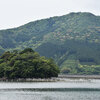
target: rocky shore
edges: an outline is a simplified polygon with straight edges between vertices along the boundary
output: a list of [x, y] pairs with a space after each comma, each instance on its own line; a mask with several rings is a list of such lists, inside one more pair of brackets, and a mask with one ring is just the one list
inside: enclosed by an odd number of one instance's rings
[[24, 78], [12, 79], [0, 78], [0, 82], [53, 82], [62, 81], [66, 79], [100, 79], [100, 75], [58, 75], [58, 77], [48, 78], [46, 79], [45, 77], [44, 79], [38, 78]]
[[100, 75], [60, 75], [57, 77], [62, 78], [70, 78], [79, 79], [77, 78], [86, 79], [100, 79]]
[[30, 78], [24, 79], [25, 78], [12, 79], [1, 78], [0, 81], [1, 82], [56, 82], [61, 80], [58, 78], [49, 78], [45, 79], [37, 78], [39, 79], [34, 78]]

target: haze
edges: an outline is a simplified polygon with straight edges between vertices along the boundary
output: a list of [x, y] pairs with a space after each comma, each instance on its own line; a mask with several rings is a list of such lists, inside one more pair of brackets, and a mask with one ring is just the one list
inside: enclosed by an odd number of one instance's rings
[[0, 29], [5, 29], [10, 28], [17, 27], [24, 24], [28, 23], [28, 22], [40, 19], [56, 16], [59, 16], [67, 14], [71, 12], [90, 12], [97, 15], [100, 15], [100, 0], [0, 0]]

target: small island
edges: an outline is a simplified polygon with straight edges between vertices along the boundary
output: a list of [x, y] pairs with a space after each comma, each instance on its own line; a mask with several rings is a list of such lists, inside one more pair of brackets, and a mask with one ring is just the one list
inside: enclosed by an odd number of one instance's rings
[[36, 52], [30, 48], [27, 48], [22, 51], [19, 51], [21, 52], [14, 50], [16, 51], [10, 52], [8, 51], [1, 55], [3, 56], [0, 56], [0, 78], [3, 79], [18, 79], [21, 78], [19, 79], [23, 78], [21, 79], [34, 78], [45, 78], [58, 77], [58, 75], [59, 71], [60, 73], [59, 68], [51, 58], [49, 59], [45, 58], [44, 56], [40, 56], [39, 53]]

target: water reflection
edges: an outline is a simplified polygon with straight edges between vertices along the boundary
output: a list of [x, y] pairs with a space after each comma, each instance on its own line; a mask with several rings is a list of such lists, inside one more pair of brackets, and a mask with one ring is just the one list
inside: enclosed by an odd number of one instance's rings
[[0, 100], [100, 100], [100, 80], [84, 80], [80, 79], [78, 80], [66, 79], [68, 80], [64, 79], [66, 80], [59, 82], [7, 82], [9, 83], [5, 82], [1, 82], [0, 85]]
[[9, 92], [4, 92], [0, 93], [0, 100], [100, 100], [100, 92], [94, 91], [70, 91], [62, 92], [64, 91], [59, 92], [55, 92], [51, 91], [53, 92], [49, 91], [51, 92], [47, 91], [49, 92], [41, 91], [36, 92], [34, 91], [11, 91]]
[[78, 80], [72, 79], [63, 79], [63, 81], [57, 82], [0, 82], [0, 89], [29, 89], [40, 88], [38, 89], [43, 88], [100, 88], [100, 80], [92, 80], [88, 79], [90, 80], [76, 79]]

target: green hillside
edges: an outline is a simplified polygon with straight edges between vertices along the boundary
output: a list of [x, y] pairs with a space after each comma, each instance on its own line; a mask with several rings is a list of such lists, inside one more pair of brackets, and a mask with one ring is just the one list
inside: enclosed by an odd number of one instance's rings
[[0, 54], [6, 50], [18, 50], [26, 48], [32, 48], [37, 51], [43, 56], [50, 57], [54, 58], [56, 62], [60, 67], [61, 68], [61, 72], [65, 73], [74, 74], [98, 74], [100, 73], [96, 71], [100, 66], [100, 16], [96, 16], [90, 13], [83, 13], [80, 12], [76, 13], [72, 13], [62, 16], [57, 17], [53, 17], [32, 22], [29, 23], [24, 25], [17, 28], [9, 29], [0, 31]]

